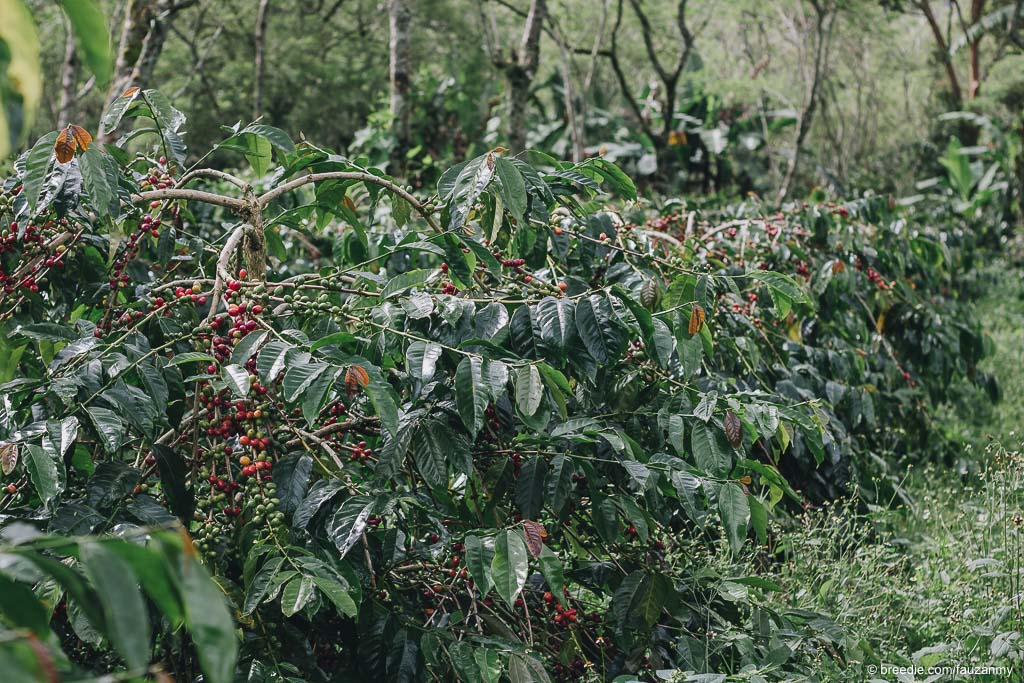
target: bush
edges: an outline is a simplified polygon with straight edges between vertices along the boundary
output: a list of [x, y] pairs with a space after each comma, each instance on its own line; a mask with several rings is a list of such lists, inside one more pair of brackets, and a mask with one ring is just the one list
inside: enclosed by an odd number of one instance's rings
[[[114, 130], [124, 116], [150, 120], [115, 145], [92, 145], [79, 127], [44, 136], [20, 161], [0, 203], [11, 229], [3, 243], [3, 435], [6, 520], [32, 523], [57, 544], [63, 536], [105, 537], [137, 526], [184, 528], [236, 615], [240, 669], [252, 680], [286, 676], [306, 680], [576, 680], [649, 679], [657, 671], [779, 670], [810, 625], [759, 609], [757, 595], [774, 587], [755, 575], [735, 575], [731, 558], [769, 542], [768, 516], [842, 493], [857, 474], [877, 475], [893, 457], [921, 457], [930, 444], [927, 410], [957, 379], [972, 375], [984, 349], [977, 327], [954, 297], [955, 257], [939, 237], [910, 227], [883, 203], [799, 206], [761, 217], [748, 204], [726, 222], [628, 216], [637, 194], [629, 177], [600, 157], [569, 165], [535, 153], [528, 161], [495, 150], [444, 172], [434, 196], [420, 200], [384, 174], [260, 124], [234, 128], [216, 151], [242, 153], [254, 169], [254, 180], [184, 166], [183, 117], [156, 91], [126, 93], [103, 126]], [[133, 672], [141, 662], [114, 634], [131, 626], [113, 610], [97, 624], [86, 614], [46, 643], [65, 651], [52, 659], [61, 670], [98, 672], [118, 665], [82, 655], [77, 643], [101, 633]], [[193, 625], [198, 661], [169, 618], [158, 623], [145, 660], [183, 677], [199, 669], [214, 683], [232, 678], [202, 657], [210, 624]], [[64, 587], [46, 598], [63, 609], [85, 598]], [[748, 635], [709, 646], [710, 633], [735, 628]], [[146, 588], [145, 565], [120, 567]], [[131, 153], [148, 135], [155, 151]], [[10, 573], [10, 579], [32, 583], [40, 577]]]

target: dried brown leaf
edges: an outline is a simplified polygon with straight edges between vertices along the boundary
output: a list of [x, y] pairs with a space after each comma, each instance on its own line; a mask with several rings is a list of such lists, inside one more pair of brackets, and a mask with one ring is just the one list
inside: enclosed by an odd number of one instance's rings
[[73, 135], [70, 127], [63, 129], [58, 136], [54, 146], [54, 149], [57, 160], [61, 163], [68, 163], [74, 158], [77, 147], [77, 143]]
[[0, 444], [0, 470], [5, 476], [10, 475], [18, 463], [19, 457], [19, 449], [18, 444], [13, 443]]
[[86, 129], [80, 126], [72, 124], [69, 128], [75, 141], [77, 144], [79, 149], [84, 152], [88, 150], [89, 146], [92, 142], [93, 138]]
[[694, 304], [691, 313], [689, 321], [688, 330], [689, 334], [691, 337], [700, 332], [704, 324], [706, 317], [706, 313], [704, 308], [698, 304]]
[[544, 526], [535, 521], [526, 519], [522, 522], [524, 531], [524, 535], [528, 550], [533, 557], [539, 557], [543, 549], [543, 543], [548, 534]]
[[734, 412], [728, 411], [725, 416], [724, 425], [726, 436], [734, 448], [738, 448], [742, 442], [742, 425], [740, 420]]

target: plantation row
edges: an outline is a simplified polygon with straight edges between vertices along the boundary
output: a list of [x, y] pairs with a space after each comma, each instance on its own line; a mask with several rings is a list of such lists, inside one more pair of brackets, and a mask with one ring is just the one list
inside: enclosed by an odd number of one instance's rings
[[[770, 680], [805, 670], [822, 653], [839, 658], [823, 620], [765, 607], [770, 581], [721, 571], [723, 555], [756, 553], [771, 562], [771, 520], [859, 486], [883, 502], [893, 494], [890, 466], [942, 446], [928, 412], [964, 379], [995, 388], [975, 366], [986, 350], [978, 325], [955, 293], [973, 244], [953, 225], [937, 231], [882, 198], [765, 208], [755, 200], [716, 210], [637, 204], [633, 183], [601, 157], [569, 165], [536, 153], [514, 159], [497, 150], [451, 168], [434, 188], [411, 192], [382, 173], [263, 125], [236, 126], [217, 149], [249, 160], [255, 180], [184, 165], [183, 116], [157, 91], [129, 91], [102, 124], [113, 132], [125, 117], [146, 120], [116, 145], [98, 145], [77, 125], [41, 138], [4, 184], [0, 364], [4, 534], [0, 610], [10, 626], [0, 644], [0, 661], [14, 682], [124, 670], [132, 678], [162, 669], [179, 680], [304, 680], [652, 680], [660, 672], [749, 672]], [[742, 635], [715, 641], [722, 629]]]

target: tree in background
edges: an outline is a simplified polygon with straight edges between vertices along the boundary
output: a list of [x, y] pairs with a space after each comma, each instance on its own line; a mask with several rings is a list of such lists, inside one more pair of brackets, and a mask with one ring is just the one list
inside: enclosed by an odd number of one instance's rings
[[623, 0], [618, 0], [615, 20], [610, 37], [610, 47], [607, 54], [624, 99], [635, 116], [644, 132], [651, 141], [660, 158], [667, 160], [666, 152], [676, 139], [676, 106], [681, 76], [695, 47], [695, 36], [687, 24], [687, 0], [679, 0], [676, 6], [675, 26], [678, 32], [678, 44], [675, 49], [676, 57], [672, 65], [666, 65], [662, 60], [662, 54], [667, 51], [656, 46], [651, 22], [645, 12], [642, 0], [629, 0], [630, 5], [641, 27], [643, 42], [649, 64], [657, 76], [659, 82], [654, 99], [661, 121], [659, 127], [652, 122], [653, 114], [649, 102], [642, 105], [632, 93], [632, 79], [628, 76], [620, 57], [619, 33], [623, 20]]
[[392, 128], [396, 141], [391, 158], [393, 170], [400, 175], [404, 175], [405, 159], [411, 145], [411, 128], [410, 93], [412, 73], [411, 48], [411, 5], [415, 0], [389, 0], [390, 36], [390, 79], [390, 111], [392, 118]]
[[[218, 139], [221, 124], [261, 116], [265, 122], [303, 133], [351, 156], [365, 155], [417, 183], [436, 181], [437, 168], [498, 146], [522, 149], [529, 144], [556, 156], [581, 159], [601, 150], [651, 186], [692, 192], [753, 191], [765, 196], [791, 197], [818, 183], [836, 189], [885, 186], [886, 190], [910, 191], [914, 178], [936, 171], [934, 148], [923, 149], [914, 131], [929, 128], [938, 149], [952, 133], [967, 145], [988, 138], [965, 120], [952, 125], [935, 119], [943, 110], [967, 108], [996, 120], [1016, 120], [1013, 107], [1003, 94], [1021, 80], [1011, 67], [1021, 54], [1021, 8], [1024, 0], [941, 3], [905, 0], [900, 4], [828, 0], [739, 0], [726, 4], [700, 0], [545, 0], [419, 0], [380, 4], [372, 0], [266, 1], [136, 0], [108, 8], [116, 61], [110, 86], [90, 82], [92, 69], [81, 69], [59, 5], [43, 0], [21, 0], [31, 9], [40, 33], [42, 75], [59, 96], [47, 97], [38, 130], [71, 123], [96, 123], [111, 100], [133, 84], [145, 88], [157, 82], [189, 113], [190, 137], [197, 149]], [[304, 88], [323, 97], [295, 97]], [[895, 158], [907, 172], [890, 173]]]
[[507, 55], [500, 42], [500, 36], [489, 2], [481, 3], [481, 14], [484, 26], [485, 46], [493, 64], [505, 77], [507, 91], [505, 95], [505, 124], [507, 144], [514, 153], [526, 149], [527, 127], [526, 108], [530, 95], [530, 88], [536, 74], [539, 62], [541, 34], [547, 17], [547, 6], [545, 0], [531, 0], [518, 48], [512, 48]]
[[[128, 0], [123, 9], [117, 55], [101, 118], [106, 114], [112, 104], [130, 87], [146, 87], [151, 85], [154, 72], [167, 38], [171, 23], [176, 15], [185, 9], [197, 4], [198, 0]], [[106, 140], [105, 135], [101, 131], [99, 140]]]

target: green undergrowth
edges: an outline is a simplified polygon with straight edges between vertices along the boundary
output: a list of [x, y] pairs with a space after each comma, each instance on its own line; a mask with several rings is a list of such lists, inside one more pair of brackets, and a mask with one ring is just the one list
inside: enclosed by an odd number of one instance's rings
[[[778, 586], [763, 608], [805, 621], [814, 636], [787, 645], [804, 664], [808, 681], [1024, 681], [1024, 453], [1024, 289], [1021, 269], [1002, 261], [979, 272], [977, 307], [996, 350], [981, 368], [998, 376], [1003, 399], [998, 404], [966, 389], [960, 405], [949, 405], [939, 419], [964, 445], [958, 462], [907, 468], [903, 488], [905, 503], [897, 506], [868, 505], [856, 498], [810, 510], [785, 528], [775, 528], [767, 562], [758, 563], [761, 575]], [[741, 672], [736, 680], [772, 679], [770, 671]]]

